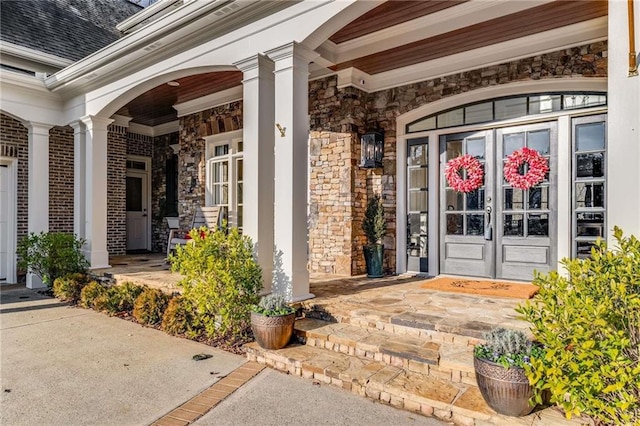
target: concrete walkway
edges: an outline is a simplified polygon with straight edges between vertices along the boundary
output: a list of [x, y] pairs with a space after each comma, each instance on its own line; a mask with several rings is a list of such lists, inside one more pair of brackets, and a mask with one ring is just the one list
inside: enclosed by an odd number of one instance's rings
[[[13, 426], [26, 425], [56, 426], [61, 425], [149, 425], [200, 393], [245, 363], [245, 358], [217, 350], [202, 344], [169, 336], [159, 331], [88, 310], [76, 308], [20, 287], [0, 289], [0, 424]], [[245, 384], [197, 422], [202, 425], [241, 425], [245, 424], [268, 425], [320, 424], [331, 425], [375, 425], [380, 424], [439, 425], [443, 423], [372, 402], [327, 386], [318, 386], [298, 378], [271, 371], [265, 371]], [[191, 357], [200, 353], [211, 354], [212, 358], [195, 362]]]

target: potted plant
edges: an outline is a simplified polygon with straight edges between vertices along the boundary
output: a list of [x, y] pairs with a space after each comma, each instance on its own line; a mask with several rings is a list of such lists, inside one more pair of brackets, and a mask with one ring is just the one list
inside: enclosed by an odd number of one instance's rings
[[271, 294], [264, 297], [260, 300], [259, 304], [252, 307], [251, 318], [251, 327], [255, 338], [257, 342], [262, 348], [269, 349], [280, 349], [287, 345], [293, 333], [295, 318], [295, 309], [289, 305], [282, 295], [275, 294]]
[[384, 210], [381, 197], [376, 194], [368, 200], [367, 206], [362, 224], [362, 228], [367, 238], [368, 242], [363, 248], [368, 278], [378, 278], [383, 276], [384, 245], [379, 242], [386, 232], [386, 226], [384, 218]]
[[525, 366], [530, 365], [531, 358], [539, 358], [543, 356], [543, 348], [529, 340], [524, 332], [498, 327], [485, 334], [486, 343], [477, 345], [474, 350], [474, 365], [476, 378], [481, 394], [489, 406], [499, 413], [510, 416], [523, 416], [528, 414], [535, 408], [529, 402], [533, 394], [533, 390], [525, 373]]

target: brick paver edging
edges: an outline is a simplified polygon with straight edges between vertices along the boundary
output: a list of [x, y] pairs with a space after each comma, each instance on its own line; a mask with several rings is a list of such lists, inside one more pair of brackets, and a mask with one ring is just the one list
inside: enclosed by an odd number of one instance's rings
[[185, 426], [190, 424], [205, 414], [227, 397], [238, 389], [250, 380], [266, 367], [254, 362], [247, 362], [229, 374], [195, 397], [191, 399], [156, 421], [152, 423], [152, 426]]

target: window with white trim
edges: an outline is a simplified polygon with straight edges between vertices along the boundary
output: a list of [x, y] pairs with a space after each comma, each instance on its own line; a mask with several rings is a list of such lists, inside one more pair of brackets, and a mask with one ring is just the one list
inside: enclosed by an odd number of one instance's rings
[[205, 138], [206, 142], [206, 193], [205, 202], [207, 206], [221, 206], [224, 218], [228, 221], [228, 225], [242, 229], [243, 203], [242, 193], [243, 179], [243, 155], [242, 130], [220, 134]]

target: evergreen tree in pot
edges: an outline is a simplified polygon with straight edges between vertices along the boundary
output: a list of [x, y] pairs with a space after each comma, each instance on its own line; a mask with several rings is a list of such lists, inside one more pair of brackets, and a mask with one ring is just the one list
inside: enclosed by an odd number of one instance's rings
[[385, 233], [386, 229], [383, 204], [380, 195], [376, 194], [368, 200], [362, 227], [368, 241], [368, 245], [363, 246], [363, 250], [366, 264], [367, 274], [368, 278], [378, 278], [383, 276], [384, 246], [379, 242]]

